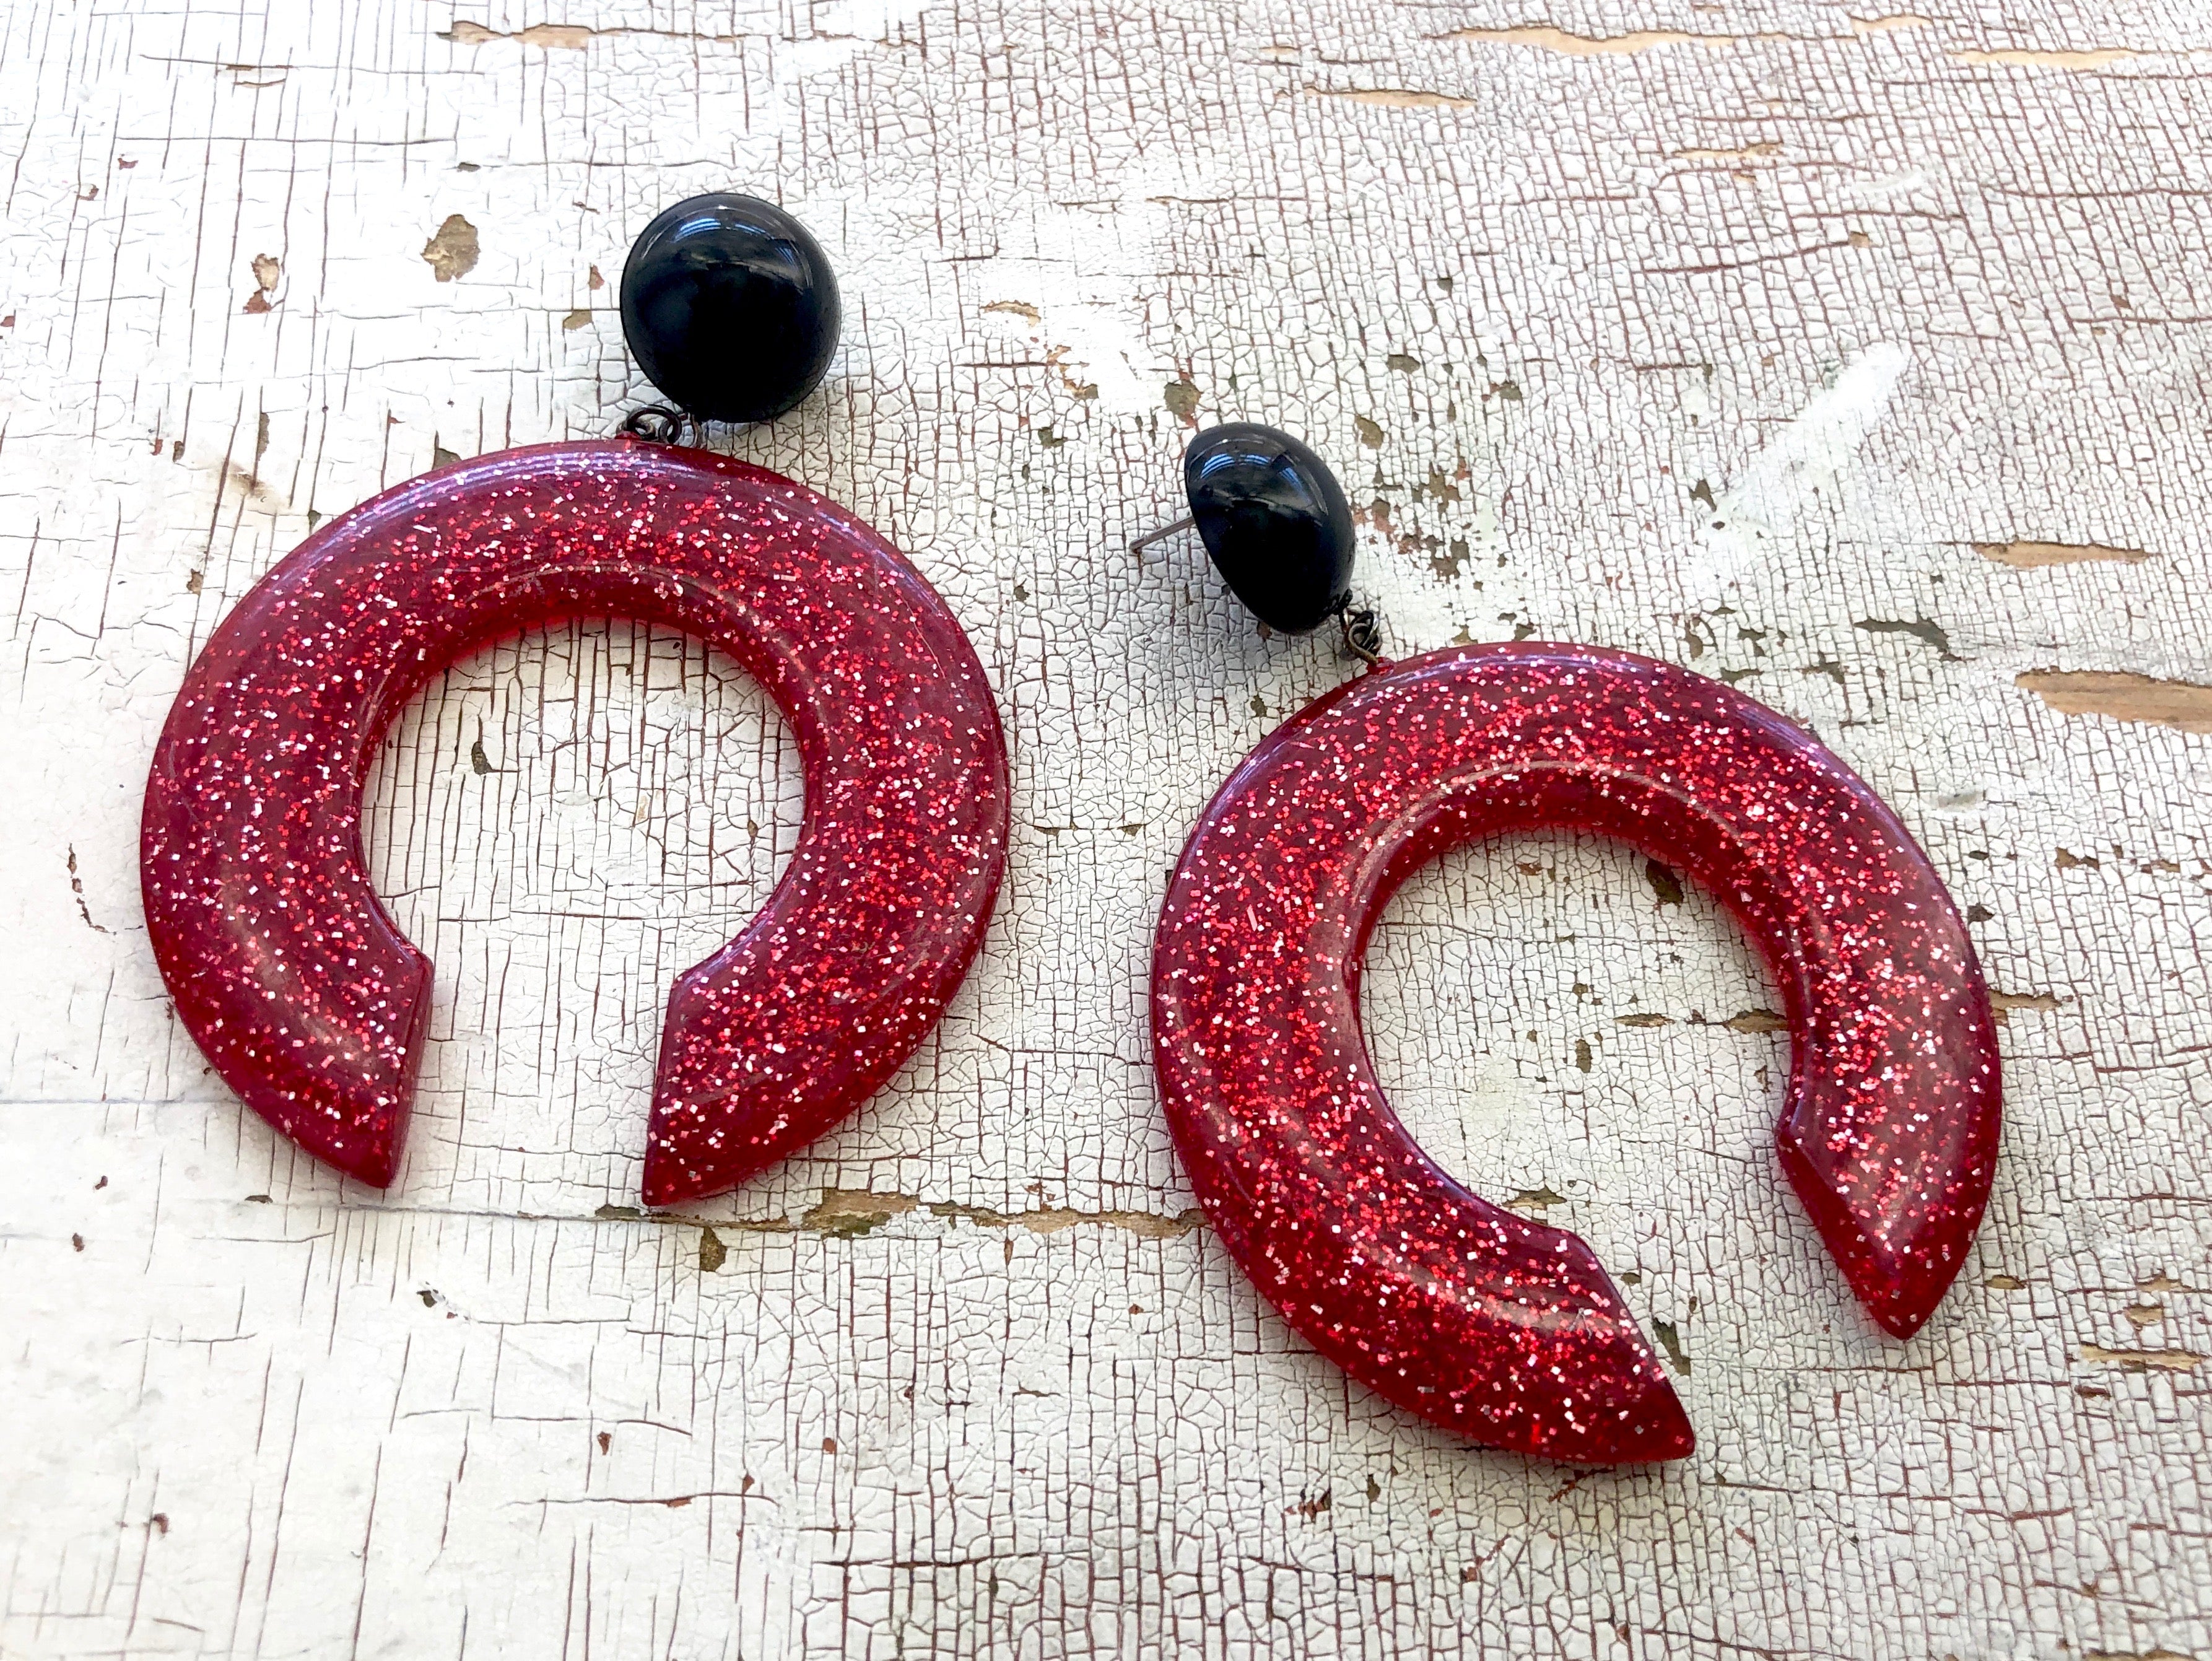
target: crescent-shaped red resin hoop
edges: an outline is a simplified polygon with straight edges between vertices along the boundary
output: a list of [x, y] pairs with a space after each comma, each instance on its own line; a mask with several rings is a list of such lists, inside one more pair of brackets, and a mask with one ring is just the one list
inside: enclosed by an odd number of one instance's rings
[[1410, 1138], [1376, 1085], [1359, 1020], [1358, 982], [1370, 929], [1401, 880], [1432, 855], [1470, 840], [1541, 826], [1598, 830], [1689, 872], [1724, 901], [1762, 949], [1783, 989], [1794, 1047], [1778, 1139], [1784, 1167], [1854, 1292], [1881, 1326], [1905, 1337], [1924, 1323], [1959, 1269], [1989, 1196], [1998, 1139], [2000, 1080], [1992, 1013], [1970, 941], [1939, 878], [1895, 816], [1835, 757], [1788, 720], [1717, 682], [1626, 653], [1531, 643], [1449, 649], [1381, 668], [1323, 697], [1266, 739], [1222, 787], [1193, 833], [1167, 892], [1152, 977], [1154, 1049], [1167, 1114], [1188, 1171], [1218, 1235], [1262, 1293], [1322, 1354], [1395, 1402], [1485, 1445], [1565, 1461], [1613, 1464], [1682, 1457], [1694, 1446], [1687, 1416], [1614, 1284], [1583, 1241], [1482, 1201], [1437, 1168]]
[[141, 830], [143, 891], [152, 944], [181, 1019], [227, 1082], [279, 1131], [347, 1173], [380, 1187], [393, 1180], [422, 1052], [432, 970], [376, 900], [363, 864], [361, 794], [380, 738], [397, 711], [434, 672], [488, 641], [562, 617], [610, 615], [654, 622], [699, 636], [729, 654], [769, 692], [793, 727], [805, 770], [805, 823], [785, 876], [749, 928], [675, 983], [662, 1036], [642, 1183], [647, 1203], [667, 1205], [726, 1189], [832, 1126], [887, 1080], [931, 1028], [975, 954], [1005, 867], [1009, 814], [1005, 739], [973, 648], [938, 595], [896, 550], [847, 512], [785, 478], [702, 451], [620, 441], [518, 448], [445, 468], [392, 490], [319, 530], [239, 602], [190, 670], [160, 738]]

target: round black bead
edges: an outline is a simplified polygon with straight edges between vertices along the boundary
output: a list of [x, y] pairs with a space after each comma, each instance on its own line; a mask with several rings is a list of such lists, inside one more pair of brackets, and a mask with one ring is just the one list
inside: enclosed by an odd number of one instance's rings
[[1279, 430], [1255, 423], [1232, 422], [1203, 431], [1187, 447], [1184, 459], [1185, 483], [1193, 520], [1215, 564], [1236, 595], [1270, 628], [1292, 635], [1310, 632], [1342, 608], [1349, 598], [1355, 550], [1352, 515], [1343, 490], [1327, 465], [1307, 446]]
[[794, 406], [820, 382], [837, 344], [841, 323], [839, 295], [830, 263], [818, 244], [799, 222], [772, 204], [746, 196], [717, 192], [682, 201], [655, 217], [635, 242], [622, 276], [620, 301], [624, 337], [646, 375], [681, 409], [699, 418], [736, 423], [769, 420]]

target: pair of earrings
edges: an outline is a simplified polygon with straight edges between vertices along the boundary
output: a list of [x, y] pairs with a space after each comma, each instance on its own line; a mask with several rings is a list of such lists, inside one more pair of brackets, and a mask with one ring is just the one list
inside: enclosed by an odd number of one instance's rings
[[[1205, 809], [1171, 880], [1155, 938], [1151, 1027], [1164, 1101], [1183, 1164], [1219, 1238], [1266, 1297], [1327, 1356], [1389, 1398], [1480, 1444], [1580, 1463], [1680, 1458], [1694, 1441], [1681, 1405], [1613, 1281], [1579, 1238], [1490, 1205], [1435, 1166], [1404, 1130], [1375, 1082], [1358, 1019], [1358, 982], [1369, 933], [1401, 880], [1446, 848], [1547, 825], [1600, 830], [1691, 873], [1723, 899], [1762, 948], [1784, 992], [1794, 1056], [1777, 1141], [1784, 1167], [1853, 1292], [1898, 1336], [1917, 1330], [1960, 1269], [1990, 1194], [2001, 1110], [1993, 1016], [1969, 939], [1937, 875], [1894, 814], [1808, 733], [1727, 686], [1628, 653], [1537, 642], [1456, 648], [1387, 663], [1370, 615], [1352, 610], [1352, 523], [1341, 489], [1310, 449], [1271, 429], [1237, 423], [1199, 435], [1184, 459], [1190, 519], [1232, 589], [1273, 628], [1305, 633], [1335, 618], [1367, 668], [1263, 739]], [[795, 221], [747, 198], [681, 203], [640, 237], [621, 289], [625, 332], [649, 376], [682, 406], [631, 417], [623, 440], [526, 447], [452, 465], [388, 491], [319, 529], [238, 604], [188, 672], [155, 751], [142, 829], [149, 933], [181, 1019], [227, 1082], [282, 1134], [374, 1186], [393, 1180], [422, 1044], [431, 968], [376, 901], [362, 859], [361, 793], [385, 727], [428, 677], [478, 644], [564, 615], [634, 617], [697, 634], [737, 659], [783, 709], [801, 752], [807, 810], [787, 873], [748, 928], [676, 981], [664, 1028], [644, 1171], [644, 1198], [663, 1207], [724, 1191], [823, 1133], [877, 1090], [924, 1037], [973, 961], [1004, 873], [1008, 834], [1007, 753], [988, 684], [960, 626], [919, 572], [865, 524], [787, 478], [673, 441], [687, 418], [766, 419], [812, 389], [835, 349], [839, 301], [826, 259]]]

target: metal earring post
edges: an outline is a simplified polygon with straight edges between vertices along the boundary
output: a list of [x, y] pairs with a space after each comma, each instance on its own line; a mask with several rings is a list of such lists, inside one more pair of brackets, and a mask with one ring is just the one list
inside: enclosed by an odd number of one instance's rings
[[1139, 556], [1145, 547], [1194, 527], [1194, 517], [1187, 515], [1172, 523], [1133, 540], [1129, 545], [1132, 556]]

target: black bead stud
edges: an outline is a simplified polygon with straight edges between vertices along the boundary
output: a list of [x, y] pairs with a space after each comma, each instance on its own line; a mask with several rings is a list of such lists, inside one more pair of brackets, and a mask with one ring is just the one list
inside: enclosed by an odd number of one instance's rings
[[647, 376], [682, 410], [697, 419], [738, 423], [769, 420], [790, 410], [820, 383], [838, 342], [842, 313], [835, 277], [821, 247], [798, 221], [770, 204], [734, 193], [714, 192], [682, 201], [655, 217], [633, 245], [619, 287], [623, 327], [629, 347]]
[[1344, 611], [1349, 600], [1355, 550], [1352, 518], [1348, 502], [1333, 472], [1309, 447], [1279, 430], [1255, 423], [1232, 422], [1200, 433], [1185, 449], [1184, 472], [1190, 518], [1132, 545], [1137, 548], [1176, 530], [1195, 526], [1218, 569], [1238, 599], [1270, 628], [1287, 634], [1307, 634]]

